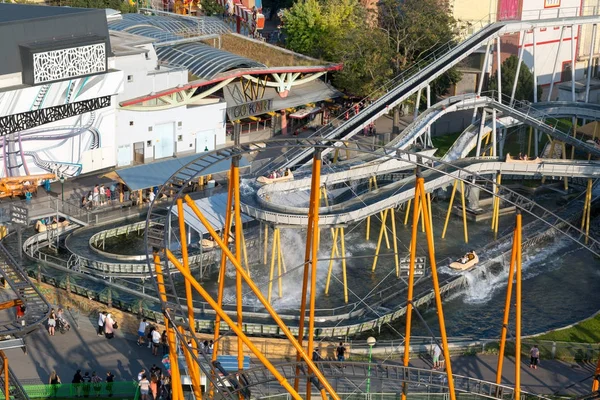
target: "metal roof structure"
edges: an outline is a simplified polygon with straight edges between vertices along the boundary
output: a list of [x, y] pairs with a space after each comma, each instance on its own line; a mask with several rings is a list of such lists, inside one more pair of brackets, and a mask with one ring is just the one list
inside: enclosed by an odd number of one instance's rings
[[[220, 193], [209, 197], [195, 200], [195, 203], [202, 212], [202, 213], [208, 220], [213, 228], [217, 231], [221, 231], [225, 225], [225, 221], [227, 197], [227, 193]], [[208, 233], [208, 231], [193, 212], [188, 205], [184, 203], [184, 211], [186, 224], [192, 229], [201, 235]], [[242, 224], [254, 219], [244, 214], [241, 214]], [[172, 207], [171, 212], [176, 216], [178, 215], [178, 211], [176, 207]]]
[[[172, 158], [162, 161], [120, 169], [114, 172], [124, 184], [128, 186], [130, 190], [138, 190], [161, 186], [177, 171], [184, 166], [198, 157], [198, 154], [193, 154], [188, 156], [179, 158]], [[228, 170], [230, 165], [230, 161], [224, 161], [213, 164], [210, 169], [206, 171], [206, 175], [220, 173]], [[240, 161], [240, 167], [245, 167], [249, 165], [248, 161], [243, 157]]]
[[[152, 16], [140, 14], [124, 14], [120, 20], [110, 21], [108, 25], [110, 30], [125, 32], [135, 34], [153, 39], [157, 42], [174, 42], [196, 36], [203, 36], [211, 34], [224, 34], [230, 32], [229, 28], [217, 18], [209, 17], [187, 18], [179, 18], [167, 16]], [[160, 61], [170, 66], [187, 68], [192, 74], [200, 78], [211, 79], [219, 73], [238, 68], [262, 68], [266, 66], [253, 60], [198, 42], [188, 42], [184, 43], [156, 47], [156, 51]]]
[[203, 78], [210, 79], [214, 77], [219, 73], [238, 68], [260, 68], [265, 67], [265, 65], [253, 60], [233, 54], [229, 52], [214, 48], [210, 46], [198, 43], [184, 43], [171, 46], [157, 47], [156, 51], [160, 60], [172, 66], [183, 67], [187, 68], [193, 75]]

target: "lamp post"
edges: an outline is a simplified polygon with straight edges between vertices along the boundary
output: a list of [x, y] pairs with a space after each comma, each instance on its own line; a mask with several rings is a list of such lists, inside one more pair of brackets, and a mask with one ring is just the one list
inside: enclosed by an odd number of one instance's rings
[[376, 339], [373, 337], [369, 337], [367, 340], [367, 344], [369, 347], [368, 373], [367, 382], [367, 393], [370, 393], [370, 384], [371, 368], [372, 352], [372, 348], [376, 343]]
[[59, 180], [61, 184], [61, 201], [65, 202], [64, 201], [64, 183], [66, 180], [66, 179], [61, 173]]

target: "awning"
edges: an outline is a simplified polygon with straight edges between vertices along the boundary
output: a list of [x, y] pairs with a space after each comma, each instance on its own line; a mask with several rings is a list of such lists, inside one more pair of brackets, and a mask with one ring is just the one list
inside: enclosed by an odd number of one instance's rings
[[292, 86], [287, 96], [283, 98], [278, 94], [275, 88], [268, 87], [263, 91], [259, 91], [260, 97], [253, 100], [249, 100], [242, 94], [244, 93], [240, 83], [236, 81], [229, 84], [223, 89], [223, 94], [227, 104], [227, 112], [230, 120], [236, 120], [252, 116], [265, 114], [271, 111], [278, 111], [294, 107], [302, 106], [311, 103], [316, 103], [341, 96], [343, 94], [326, 83], [318, 79], [301, 85], [296, 85]]
[[302, 119], [311, 115], [314, 114], [318, 113], [322, 111], [321, 108], [313, 107], [308, 107], [297, 111], [290, 115], [289, 116], [290, 118], [297, 119]]
[[[194, 201], [196, 205], [212, 226], [217, 231], [221, 231], [225, 225], [225, 221], [227, 194], [225, 193], [220, 193], [209, 197]], [[208, 233], [207, 229], [205, 227], [191, 210], [187, 204], [184, 204], [185, 223], [192, 229], [201, 235]], [[242, 214], [241, 217], [243, 223], [251, 221], [253, 219], [246, 215]], [[172, 213], [176, 216], [178, 216], [177, 208], [173, 206]]]
[[[141, 190], [163, 185], [172, 175], [187, 164], [201, 156], [201, 154], [194, 154], [184, 157], [170, 159], [121, 169], [114, 171], [119, 179], [115, 179], [123, 183], [128, 186], [130, 190]], [[202, 175], [205, 175], [221, 173], [229, 170], [231, 164], [231, 160], [222, 160], [211, 165]], [[240, 167], [246, 167], [250, 164], [243, 156], [240, 160]]]

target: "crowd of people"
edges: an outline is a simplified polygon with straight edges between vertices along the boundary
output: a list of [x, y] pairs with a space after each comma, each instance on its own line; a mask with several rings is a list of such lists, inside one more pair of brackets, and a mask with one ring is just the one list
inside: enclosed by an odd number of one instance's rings
[[141, 400], [146, 400], [169, 399], [171, 390], [170, 385], [170, 379], [168, 375], [163, 373], [161, 368], [155, 364], [153, 364], [148, 373], [145, 368], [139, 372], [137, 379], [140, 391], [140, 395]]
[[158, 191], [158, 187], [155, 187], [141, 191], [141, 197], [138, 193], [138, 191], [131, 191], [125, 186], [123, 186], [113, 183], [109, 186], [105, 186], [104, 184], [96, 184], [93, 189], [88, 192], [86, 196], [82, 196], [81, 201], [81, 207], [89, 210], [100, 207], [110, 206], [118, 203], [127, 202], [131, 202], [131, 205], [139, 205], [145, 203], [151, 203], [155, 198]]

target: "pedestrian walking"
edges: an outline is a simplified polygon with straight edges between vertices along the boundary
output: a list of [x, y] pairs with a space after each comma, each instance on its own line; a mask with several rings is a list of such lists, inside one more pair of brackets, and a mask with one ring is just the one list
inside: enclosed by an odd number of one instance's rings
[[93, 206], [95, 207], [99, 205], [99, 186], [100, 185], [96, 184], [93, 189]]
[[530, 353], [530, 368], [537, 369], [537, 368], [539, 364], [539, 360], [540, 354], [539, 349], [537, 345], [535, 345], [531, 348]]
[[439, 345], [437, 344], [435, 344], [433, 351], [433, 369], [438, 369], [441, 365], [439, 359], [442, 352], [442, 351]]
[[98, 331], [97, 335], [99, 336], [103, 336], [104, 334], [104, 326], [106, 318], [106, 311], [102, 311], [99, 313], [98, 326]]
[[106, 204], [106, 193], [104, 185], [101, 185], [99, 189], [100, 205], [102, 206]]
[[341, 341], [336, 349], [337, 361], [343, 362], [345, 359], [346, 348], [343, 346], [343, 342], [342, 343]]
[[104, 322], [104, 327], [105, 337], [108, 339], [112, 339], [114, 336], [114, 328], [115, 322], [112, 317], [112, 314], [108, 313]]
[[144, 341], [145, 334], [147, 325], [148, 325], [146, 318], [144, 318], [140, 323], [138, 329], [138, 336], [137, 345], [139, 346], [143, 345]]
[[55, 334], [56, 318], [57, 320], [56, 314], [54, 309], [52, 307], [48, 321], [48, 329], [50, 336], [54, 336]]
[[81, 371], [79, 368], [74, 375], [74, 376], [72, 380], [73, 389], [76, 394], [77, 397], [80, 397], [81, 393], [81, 388], [82, 378]]
[[168, 338], [166, 330], [164, 330], [161, 336], [162, 352], [162, 354], [163, 356], [169, 353], [169, 349]]
[[152, 354], [155, 356], [159, 355], [158, 354], [158, 348], [160, 344], [161, 339], [161, 335], [157, 328], [156, 329], [152, 331]]
[[148, 325], [147, 328], [147, 332], [146, 336], [148, 340], [148, 344], [147, 348], [152, 348], [152, 334], [155, 329], [156, 331], [156, 327], [152, 325]]
[[106, 381], [106, 387], [108, 394], [109, 398], [113, 396], [113, 389], [114, 375], [110, 372], [112, 371], [107, 371], [106, 376], [107, 374]]
[[144, 374], [139, 382], [140, 393], [141, 395], [141, 400], [150, 400], [149, 393], [150, 387], [150, 383], [147, 378], [145, 374]]
[[142, 370], [138, 373], [137, 377], [138, 383], [142, 380], [143, 376], [147, 375], [146, 374], [146, 371], [143, 367]]
[[100, 397], [100, 392], [102, 387], [101, 382], [102, 382], [102, 378], [101, 377], [97, 375], [96, 371], [94, 371], [93, 370], [91, 378], [92, 386], [96, 398]]
[[51, 391], [52, 397], [57, 397], [58, 385], [60, 385], [61, 381], [59, 376], [54, 369], [52, 371], [49, 378], [49, 383], [51, 386]]
[[83, 377], [82, 378], [82, 385], [83, 393], [84, 397], [88, 398], [90, 393], [91, 387], [91, 378], [90, 373], [86, 371]]

